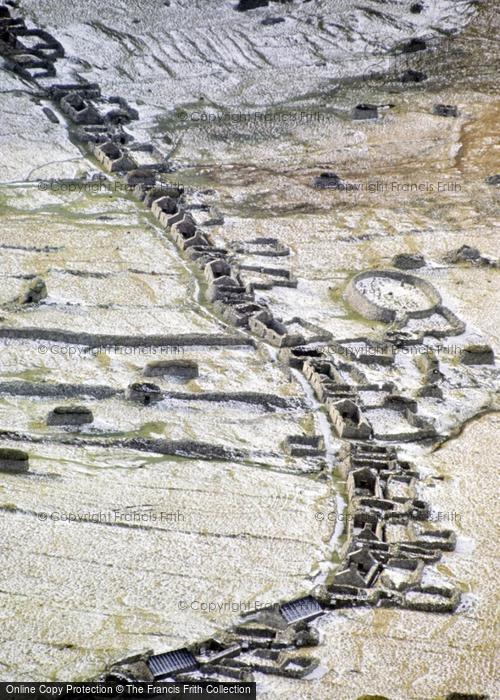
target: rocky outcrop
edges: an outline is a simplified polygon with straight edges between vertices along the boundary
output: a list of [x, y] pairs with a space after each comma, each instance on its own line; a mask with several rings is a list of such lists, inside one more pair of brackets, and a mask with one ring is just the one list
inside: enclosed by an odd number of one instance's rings
[[425, 266], [425, 260], [422, 254], [415, 254], [403, 253], [397, 255], [393, 257], [392, 262], [393, 266], [403, 270], [409, 270], [418, 269]]
[[423, 72], [414, 70], [412, 69], [408, 69], [402, 74], [401, 78], [401, 82], [407, 84], [415, 83], [419, 83], [423, 82], [427, 80], [427, 74]]
[[240, 12], [246, 11], [263, 7], [269, 7], [269, 0], [239, 0], [239, 2], [235, 9]]
[[498, 264], [496, 260], [482, 255], [477, 248], [468, 245], [464, 245], [450, 252], [444, 258], [445, 262], [452, 264], [467, 264], [472, 265], [497, 267]]
[[491, 186], [496, 186], [500, 185], [500, 174], [495, 174], [497, 175], [492, 175], [487, 177], [485, 180], [486, 184], [490, 185]]
[[47, 290], [46, 285], [43, 279], [37, 277], [37, 278], [31, 280], [26, 289], [22, 294], [19, 300], [20, 304], [36, 304], [38, 303], [47, 297]]
[[337, 189], [341, 186], [342, 182], [339, 176], [332, 172], [322, 172], [318, 177], [314, 178], [313, 184], [315, 188], [322, 189]]

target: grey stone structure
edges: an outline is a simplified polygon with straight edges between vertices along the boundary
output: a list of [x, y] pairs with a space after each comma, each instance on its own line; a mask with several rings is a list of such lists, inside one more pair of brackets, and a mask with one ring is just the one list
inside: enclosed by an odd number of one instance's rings
[[397, 314], [393, 308], [386, 307], [369, 300], [366, 295], [362, 293], [358, 287], [358, 283], [364, 280], [375, 280], [380, 277], [413, 286], [425, 294], [428, 300], [428, 305], [423, 309], [406, 311], [405, 316], [413, 318], [420, 318], [431, 315], [441, 304], [441, 298], [437, 290], [429, 283], [417, 276], [392, 270], [370, 270], [358, 274], [352, 278], [348, 284], [344, 295], [346, 300], [353, 309], [368, 319], [382, 321], [389, 323], [396, 320]]
[[94, 152], [95, 155], [98, 160], [108, 172], [123, 172], [135, 169], [136, 165], [132, 158], [121, 148], [116, 143], [109, 141], [105, 143], [96, 145]]
[[162, 400], [163, 396], [160, 387], [152, 383], [146, 382], [134, 383], [129, 386], [127, 390], [127, 398], [133, 401], [139, 402], [146, 406], [159, 401]]
[[79, 426], [92, 423], [94, 418], [91, 410], [84, 406], [78, 405], [65, 405], [54, 408], [49, 414], [47, 418], [47, 425], [52, 426]]
[[0, 447], [0, 472], [17, 473], [25, 473], [29, 471], [29, 456], [26, 452], [16, 449], [6, 448]]
[[284, 323], [273, 317], [268, 311], [264, 310], [250, 317], [249, 323], [250, 330], [256, 335], [264, 339], [271, 344], [280, 347], [298, 345], [304, 342], [303, 335], [290, 333], [287, 327]]
[[169, 376], [180, 377], [186, 379], [196, 378], [199, 374], [198, 363], [193, 360], [185, 359], [177, 359], [175, 360], [162, 360], [149, 363], [144, 369], [144, 375], [149, 377], [160, 376]]
[[74, 91], [63, 96], [60, 101], [60, 108], [74, 123], [84, 125], [97, 125], [104, 124], [104, 119], [94, 105], [79, 92]]
[[471, 344], [464, 347], [460, 354], [460, 361], [466, 365], [491, 365], [495, 363], [494, 353], [491, 347], [487, 345]]
[[417, 269], [421, 268], [425, 266], [425, 260], [423, 255], [417, 254], [402, 253], [393, 257], [392, 262], [393, 266], [403, 270], [410, 270]]

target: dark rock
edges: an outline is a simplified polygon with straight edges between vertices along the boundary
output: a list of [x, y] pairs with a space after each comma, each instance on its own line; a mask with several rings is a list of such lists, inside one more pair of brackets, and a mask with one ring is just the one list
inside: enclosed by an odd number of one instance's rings
[[420, 397], [436, 398], [441, 399], [443, 398], [443, 394], [441, 389], [437, 385], [433, 384], [426, 384], [417, 391], [417, 396]]
[[27, 290], [21, 295], [20, 300], [20, 304], [34, 304], [38, 303], [43, 299], [47, 297], [47, 290], [45, 282], [40, 278], [36, 278], [30, 282]]
[[4, 448], [0, 448], [0, 471], [15, 473], [24, 473], [28, 471], [29, 467], [29, 457], [27, 453], [18, 449]]
[[453, 105], [437, 104], [433, 108], [433, 114], [438, 116], [451, 117], [458, 117], [458, 110], [456, 106]]
[[427, 74], [420, 71], [416, 71], [412, 69], [408, 69], [402, 74], [401, 78], [401, 82], [405, 83], [419, 83], [427, 80]]
[[59, 406], [55, 408], [48, 414], [47, 421], [47, 425], [56, 425], [77, 426], [92, 423], [94, 418], [91, 410], [82, 405], [69, 405], [65, 406]]
[[169, 360], [152, 362], [147, 365], [144, 370], [144, 375], [149, 377], [156, 376], [173, 376], [187, 378], [194, 378], [199, 376], [198, 363], [192, 360], [186, 359], [187, 360], [180, 359], [176, 360]]
[[486, 184], [494, 186], [500, 185], [500, 175], [491, 175], [493, 176], [488, 176], [485, 180]]
[[42, 110], [47, 117], [51, 122], [55, 124], [59, 124], [59, 120], [56, 115], [51, 109], [47, 107], [43, 107], [43, 110]]
[[460, 259], [465, 260], [477, 260], [481, 257], [480, 253], [478, 249], [467, 245], [465, 245], [458, 249], [456, 256]]
[[127, 392], [127, 396], [130, 400], [137, 401], [145, 405], [160, 401], [162, 398], [162, 393], [160, 387], [152, 383], [143, 382], [145, 383], [134, 383], [129, 386]]
[[285, 18], [279, 17], [268, 17], [270, 18], [265, 18], [261, 23], [262, 25], [267, 26], [273, 25], [285, 22]]
[[417, 14], [421, 13], [424, 8], [423, 4], [419, 2], [415, 2], [417, 3], [413, 3], [410, 7], [410, 12], [413, 14]]
[[424, 50], [428, 47], [426, 43], [423, 39], [413, 38], [406, 44], [402, 48], [402, 53], [412, 53]]
[[369, 104], [365, 103], [361, 103], [354, 108], [352, 112], [352, 118], [357, 120], [370, 119], [374, 119], [378, 118], [378, 109], [377, 105]]
[[269, 7], [269, 0], [240, 0], [238, 5], [235, 9], [241, 12], [250, 10], [262, 7]]
[[462, 364], [469, 365], [489, 364], [490, 365], [495, 363], [494, 354], [492, 348], [487, 345], [472, 344], [463, 348], [460, 354], [460, 360]]
[[454, 250], [453, 250], [445, 256], [445, 262], [454, 264], [459, 263], [468, 263], [472, 265], [490, 265], [495, 266], [495, 261], [482, 255], [481, 254], [478, 249], [468, 245], [464, 245]]
[[131, 120], [130, 114], [126, 110], [119, 108], [108, 111], [105, 116], [107, 122], [114, 125], [119, 125], [128, 124]]
[[325, 188], [334, 189], [338, 188], [341, 184], [341, 180], [339, 176], [332, 172], [324, 172], [319, 175], [319, 177], [314, 178], [313, 186], [321, 189]]
[[298, 631], [296, 635], [294, 640], [295, 646], [300, 647], [304, 647], [315, 646], [319, 645], [320, 641], [320, 636], [318, 630], [314, 628], [308, 626], [306, 629]]
[[425, 260], [423, 256], [419, 254], [412, 254], [402, 253], [404, 254], [399, 254], [393, 257], [392, 262], [393, 266], [403, 270], [412, 269], [417, 269], [425, 266]]

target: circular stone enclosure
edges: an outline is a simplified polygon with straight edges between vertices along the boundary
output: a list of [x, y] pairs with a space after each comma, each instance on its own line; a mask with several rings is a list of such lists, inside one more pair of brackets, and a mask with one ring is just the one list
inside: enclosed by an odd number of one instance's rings
[[381, 321], [388, 323], [402, 317], [423, 318], [433, 313], [441, 304], [441, 296], [434, 286], [417, 276], [393, 270], [369, 270], [358, 274], [350, 280], [344, 293], [344, 298], [352, 308], [366, 318]]

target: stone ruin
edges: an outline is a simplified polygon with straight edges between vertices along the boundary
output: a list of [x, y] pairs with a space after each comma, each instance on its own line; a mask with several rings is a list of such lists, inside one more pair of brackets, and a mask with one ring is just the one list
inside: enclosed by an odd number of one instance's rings
[[454, 117], [454, 118], [458, 117], [458, 109], [455, 105], [437, 104], [433, 108], [433, 114], [438, 116], [449, 117]]
[[71, 91], [64, 95], [60, 101], [60, 108], [75, 124], [88, 125], [97, 125], [104, 124], [104, 119], [90, 100], [86, 99], [79, 91]]
[[126, 395], [128, 399], [142, 404], [146, 406], [160, 401], [164, 398], [160, 387], [150, 382], [137, 382], [130, 385], [127, 389]]
[[0, 472], [14, 473], [19, 474], [29, 472], [29, 455], [22, 450], [0, 447]]
[[326, 402], [332, 424], [336, 431], [339, 437], [351, 439], [369, 439], [372, 435], [372, 428], [368, 421], [363, 416], [359, 407], [355, 402], [347, 398], [337, 401], [328, 398]]
[[28, 29], [23, 19], [11, 17], [8, 9], [3, 5], [3, 17], [0, 17], [0, 32], [1, 52], [6, 63], [6, 67], [27, 80], [34, 80], [56, 76], [54, 64], [57, 59], [64, 56], [64, 50], [61, 44], [45, 30], [38, 28]]
[[281, 347], [296, 345], [303, 343], [304, 339], [302, 335], [290, 333], [286, 325], [272, 316], [268, 311], [264, 310], [251, 316], [249, 320], [249, 328], [254, 334], [262, 338], [274, 346]]
[[417, 269], [421, 268], [425, 266], [425, 260], [422, 254], [416, 254], [402, 253], [393, 257], [392, 262], [393, 266], [403, 270], [410, 270]]
[[478, 249], [467, 245], [464, 245], [459, 248], [450, 252], [445, 256], [444, 261], [451, 264], [465, 264], [477, 266], [482, 266], [497, 267], [499, 262], [492, 258], [482, 255]]
[[491, 365], [495, 363], [494, 353], [490, 346], [481, 344], [471, 344], [464, 347], [460, 355], [460, 361], [466, 365]]
[[[350, 280], [345, 292], [345, 298], [349, 305], [364, 317], [389, 323], [402, 316], [409, 318], [422, 318], [430, 315], [441, 306], [441, 297], [435, 288], [420, 277], [392, 270], [370, 270], [358, 274]], [[406, 301], [410, 296], [416, 296], [415, 292], [419, 292], [418, 299], [414, 308], [409, 307]], [[407, 289], [406, 299], [404, 293], [398, 298], [399, 292], [402, 288]]]
[[129, 155], [123, 152], [121, 148], [117, 144], [112, 141], [110, 141], [96, 145], [94, 152], [97, 159], [108, 172], [126, 172], [133, 169], [135, 167], [135, 163]]
[[144, 375], [150, 377], [160, 376], [167, 377], [176, 377], [184, 379], [190, 379], [198, 377], [199, 375], [198, 363], [192, 360], [186, 359], [180, 359], [176, 360], [162, 360], [149, 363], [144, 369]]
[[230, 247], [237, 253], [249, 255], [272, 257], [285, 257], [290, 255], [290, 249], [276, 238], [272, 237], [259, 237], [241, 242], [233, 242]]
[[284, 451], [291, 456], [300, 457], [313, 457], [325, 455], [325, 448], [324, 439], [320, 436], [291, 435], [286, 438], [284, 444]]
[[322, 172], [319, 176], [314, 178], [313, 182], [313, 186], [319, 189], [339, 189], [343, 183], [340, 177], [336, 174], [332, 172]]
[[65, 405], [54, 408], [49, 414], [47, 418], [47, 425], [52, 426], [79, 426], [89, 424], [93, 422], [94, 418], [91, 410], [84, 406], [78, 405]]

